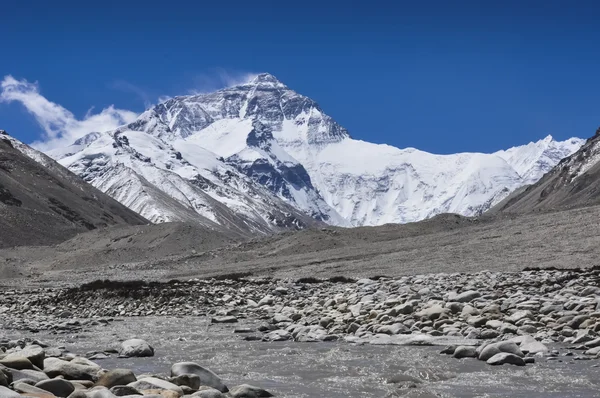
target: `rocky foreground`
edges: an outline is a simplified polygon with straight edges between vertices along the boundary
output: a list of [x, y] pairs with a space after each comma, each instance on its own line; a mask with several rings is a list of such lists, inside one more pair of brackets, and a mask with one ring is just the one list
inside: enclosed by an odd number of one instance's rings
[[[51, 347], [40, 341], [6, 340], [0, 342], [0, 347], [6, 351], [0, 358], [0, 397], [7, 398], [26, 396], [44, 398], [62, 397], [77, 398], [101, 398], [145, 396], [155, 398], [178, 398], [184, 396], [203, 398], [238, 398], [269, 397], [274, 396], [262, 388], [246, 384], [235, 386], [230, 390], [215, 373], [193, 362], [182, 362], [173, 364], [169, 376], [135, 375], [130, 369], [120, 369], [106, 370], [90, 359], [67, 352], [64, 347]], [[120, 357], [154, 357], [154, 349], [142, 339], [132, 339], [123, 342], [117, 352]], [[91, 356], [101, 360], [106, 355], [96, 353]]]
[[[342, 278], [326, 281], [311, 279], [292, 281], [265, 279], [198, 280], [157, 283], [131, 282], [127, 283], [97, 282], [76, 288], [8, 291], [0, 297], [0, 315], [4, 328], [25, 333], [44, 331], [58, 334], [92, 330], [124, 317], [167, 316], [207, 316], [213, 324], [230, 324], [231, 330], [245, 340], [312, 342], [343, 341], [355, 344], [391, 345], [443, 345], [441, 352], [465, 361], [480, 360], [492, 365], [536, 366], [535, 361], [591, 360], [600, 358], [600, 269], [582, 270], [537, 270], [515, 273], [437, 274], [406, 277], [352, 280]], [[36, 367], [48, 377], [72, 379], [76, 376], [47, 372], [46, 360], [64, 366], [68, 363], [95, 366], [84, 362], [116, 355], [118, 351], [103, 350], [87, 353], [89, 358], [80, 358], [55, 349], [43, 348], [47, 358]], [[9, 351], [1, 356], [27, 356], [20, 350], [39, 350], [34, 342], [14, 342], [0, 344]], [[96, 396], [92, 388], [103, 390], [99, 381], [106, 372], [98, 367], [84, 386], [89, 396]], [[162, 396], [177, 396], [201, 393], [180, 387], [163, 389]], [[169, 375], [141, 375], [137, 380], [150, 377], [177, 386], [176, 373]], [[260, 388], [245, 386], [247, 395], [231, 395], [242, 397], [268, 393]], [[4, 385], [23, 392], [23, 382], [17, 388], [13, 375], [12, 384], [6, 381]], [[200, 376], [200, 385], [186, 386], [192, 388], [205, 386]], [[107, 390], [102, 397], [118, 395]], [[25, 380], [38, 388], [39, 381]], [[410, 384], [410, 380], [395, 381]], [[589, 366], [597, 366], [596, 360]]]

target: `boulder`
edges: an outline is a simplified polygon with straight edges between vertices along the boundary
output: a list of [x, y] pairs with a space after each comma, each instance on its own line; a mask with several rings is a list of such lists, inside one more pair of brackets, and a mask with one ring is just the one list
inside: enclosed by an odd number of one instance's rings
[[492, 365], [499, 365], [510, 364], [518, 366], [525, 366], [525, 362], [523, 358], [517, 355], [504, 352], [496, 354], [487, 360], [487, 364]]
[[486, 361], [495, 355], [501, 353], [508, 353], [519, 356], [519, 357], [523, 357], [524, 355], [515, 342], [511, 342], [505, 341], [495, 343], [489, 344], [482, 349], [479, 355], [479, 360]]
[[153, 396], [151, 397], [170, 398], [178, 398], [181, 396], [178, 392], [170, 390], [152, 389], [150, 390], [143, 390], [141, 391], [144, 397], [148, 397]]
[[31, 396], [39, 397], [43, 396], [48, 397], [55, 397], [55, 395], [50, 392], [40, 388], [33, 385], [22, 382], [18, 382], [13, 384], [12, 388], [17, 392]]
[[118, 397], [128, 396], [135, 395], [143, 395], [140, 391], [132, 387], [124, 385], [119, 385], [111, 388], [110, 391], [112, 394]]
[[464, 292], [457, 295], [450, 300], [452, 301], [461, 303], [465, 303], [470, 302], [477, 298], [481, 297], [481, 293], [477, 291], [469, 290]]
[[9, 360], [12, 358], [26, 358], [35, 366], [40, 369], [44, 367], [45, 352], [43, 348], [37, 345], [31, 345], [25, 347], [19, 351], [14, 352], [7, 355], [3, 360]]
[[38, 382], [35, 386], [43, 390], [50, 392], [56, 396], [65, 398], [69, 396], [75, 389], [74, 385], [68, 381], [59, 378], [53, 379], [45, 380]]
[[376, 329], [376, 333], [380, 333], [392, 335], [402, 334], [406, 333], [410, 333], [410, 329], [408, 327], [401, 323], [394, 323], [396, 324], [388, 325], [383, 325], [379, 327]]
[[13, 382], [25, 379], [33, 380], [36, 383], [43, 380], [49, 379], [48, 375], [43, 372], [29, 369], [17, 370], [11, 369], [12, 376]]
[[115, 386], [125, 386], [138, 380], [132, 371], [128, 369], [113, 369], [102, 375], [99, 379], [96, 385], [101, 386], [107, 387], [109, 389]]
[[196, 375], [200, 377], [200, 384], [204, 386], [208, 386], [216, 389], [223, 393], [228, 392], [228, 389], [219, 377], [213, 372], [193, 362], [180, 362], [172, 365], [171, 370], [171, 376], [176, 377], [181, 375], [192, 374]]
[[9, 380], [5, 373], [0, 368], [0, 386], [3, 386], [8, 387], [10, 383], [9, 384]]
[[600, 354], [600, 346], [589, 349], [583, 353], [586, 355], [592, 356], [596, 356]]
[[458, 346], [454, 351], [453, 356], [458, 359], [463, 358], [473, 358], [477, 357], [476, 347], [472, 346]]
[[243, 385], [236, 386], [231, 389], [229, 393], [232, 398], [253, 398], [272, 397], [273, 395], [267, 391], [261, 388], [246, 384], [241, 384]]
[[203, 387], [200, 387], [199, 391], [191, 395], [192, 397], [205, 398], [226, 398], [226, 395], [222, 393], [218, 390], [211, 387], [205, 386], [201, 386]]
[[398, 314], [402, 314], [406, 315], [411, 314], [414, 310], [414, 308], [411, 303], [405, 303], [394, 307], [394, 309], [397, 313]]
[[179, 386], [186, 386], [194, 390], [198, 390], [201, 385], [201, 381], [199, 376], [195, 374], [183, 374], [178, 376], [172, 377], [170, 381], [175, 384]]
[[522, 352], [526, 354], [530, 354], [545, 353], [549, 351], [548, 347], [531, 336], [527, 335], [522, 339], [519, 347]]
[[0, 360], [0, 364], [9, 368], [18, 370], [29, 369], [34, 369], [33, 365], [30, 360], [25, 357], [21, 356], [16, 356], [12, 355], [14, 356], [4, 358]]
[[450, 310], [448, 309], [444, 309], [441, 305], [437, 304], [435, 304], [430, 307], [423, 309], [415, 314], [416, 316], [424, 319], [433, 320], [439, 319], [441, 315], [446, 312]]
[[0, 386], [0, 397], [5, 398], [22, 398], [20, 394], [4, 386]]
[[149, 357], [154, 356], [154, 349], [145, 341], [141, 339], [130, 339], [122, 342], [119, 352], [119, 357]]
[[170, 382], [154, 377], [146, 377], [133, 382], [127, 385], [140, 391], [149, 390], [166, 390], [173, 391], [179, 394], [180, 396], [183, 395], [183, 390], [178, 386]]
[[86, 365], [78, 363], [73, 360], [70, 362], [55, 358], [46, 358], [44, 361], [44, 371], [49, 377], [53, 378], [58, 376], [62, 376], [67, 379], [72, 380], [90, 380], [95, 381], [97, 378], [97, 374], [101, 367], [96, 366]]
[[508, 321], [514, 324], [524, 319], [532, 319], [534, 318], [533, 313], [529, 310], [519, 310], [521, 311], [517, 311], [507, 318]]
[[281, 329], [279, 330], [275, 330], [268, 333], [263, 336], [261, 340], [271, 342], [282, 341], [286, 341], [291, 339], [292, 335], [286, 330]]

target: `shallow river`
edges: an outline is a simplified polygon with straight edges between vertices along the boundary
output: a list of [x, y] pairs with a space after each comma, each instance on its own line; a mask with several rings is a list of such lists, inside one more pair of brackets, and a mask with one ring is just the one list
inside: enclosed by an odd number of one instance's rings
[[[355, 345], [342, 342], [310, 343], [243, 341], [242, 335], [233, 333], [234, 329], [243, 325], [210, 325], [206, 317], [145, 317], [141, 318], [127, 318], [104, 327], [100, 326], [79, 334], [55, 335], [46, 334], [24, 335], [0, 329], [0, 337], [32, 337], [41, 339], [53, 345], [64, 345], [71, 351], [78, 354], [118, 347], [120, 340], [136, 337], [147, 340], [155, 348], [155, 357], [123, 359], [114, 357], [96, 361], [105, 368], [130, 368], [138, 375], [145, 373], [167, 374], [172, 363], [180, 361], [193, 361], [214, 371], [230, 386], [243, 383], [253, 384], [267, 389], [277, 396], [293, 398], [316, 397], [332, 398], [365, 397], [558, 397], [600, 397], [600, 360], [575, 361], [569, 357], [561, 357], [561, 362], [538, 359], [536, 364], [518, 367], [508, 365], [493, 367], [474, 359], [455, 359], [438, 353], [441, 347]], [[423, 380], [416, 388], [399, 388], [397, 384], [387, 382], [390, 378], [407, 375]], [[250, 323], [242, 326], [256, 326]]]

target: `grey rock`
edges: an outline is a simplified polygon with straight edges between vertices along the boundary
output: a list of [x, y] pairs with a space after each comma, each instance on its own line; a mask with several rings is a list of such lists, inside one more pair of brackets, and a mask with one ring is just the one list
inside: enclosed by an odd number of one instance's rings
[[117, 385], [110, 388], [110, 392], [114, 395], [118, 397], [128, 396], [133, 395], [143, 395], [141, 392], [133, 387], [125, 385]]
[[329, 317], [324, 317], [319, 321], [319, 325], [324, 328], [326, 328], [334, 322], [333, 318]]
[[154, 377], [146, 377], [137, 380], [137, 381], [128, 384], [127, 386], [132, 387], [140, 391], [149, 390], [166, 390], [173, 391], [180, 395], [184, 395], [182, 388], [168, 381], [164, 380]]
[[454, 358], [473, 358], [477, 357], [476, 347], [470, 346], [458, 346], [455, 350], [453, 354]]
[[520, 310], [522, 311], [517, 311], [507, 318], [508, 321], [512, 323], [516, 323], [524, 319], [532, 319], [534, 318], [533, 313], [529, 310]]
[[503, 323], [499, 331], [502, 334], [517, 334], [518, 328], [515, 326], [509, 323]]
[[56, 396], [65, 398], [69, 396], [75, 389], [74, 385], [68, 381], [60, 378], [55, 378], [57, 379], [44, 380], [36, 384], [36, 388], [37, 387], [50, 392]]
[[28, 379], [32, 380], [36, 383], [43, 380], [50, 379], [46, 373], [39, 371], [27, 369], [21, 370], [11, 370], [13, 382], [20, 381], [18, 380]]
[[21, 350], [7, 355], [3, 360], [9, 360], [13, 358], [25, 357], [35, 366], [41, 369], [44, 366], [45, 352], [43, 348], [37, 345], [31, 345], [25, 347]]
[[9, 383], [9, 380], [5, 373], [0, 368], [0, 386], [3, 386], [8, 387]]
[[181, 374], [170, 379], [171, 382], [179, 386], [185, 386], [189, 387], [194, 390], [198, 390], [201, 385], [201, 380], [199, 376], [195, 374]]
[[38, 396], [42, 395], [43, 396], [51, 396], [49, 397], [55, 396], [50, 392], [35, 386], [22, 382], [18, 382], [13, 384], [12, 388], [17, 392], [24, 394]]
[[6, 357], [0, 361], [0, 365], [13, 369], [19, 370], [28, 369], [33, 369], [33, 365], [30, 360], [25, 357], [21, 356], [13, 356], [9, 358]]
[[519, 347], [522, 352], [526, 354], [528, 353], [530, 354], [545, 353], [549, 351], [548, 347], [544, 344], [538, 341], [534, 338], [530, 336], [523, 336], [525, 337], [521, 342]]
[[119, 352], [119, 356], [124, 357], [149, 357], [154, 356], [154, 349], [145, 341], [141, 339], [130, 339], [122, 342]]
[[592, 356], [596, 356], [600, 354], [600, 346], [589, 349], [583, 353], [586, 355]]
[[192, 397], [205, 398], [226, 398], [226, 395], [222, 393], [218, 390], [211, 387], [203, 386], [204, 387], [200, 387], [199, 391], [191, 395]]
[[465, 303], [470, 302], [477, 298], [481, 297], [481, 293], [477, 291], [470, 290], [459, 294], [451, 300], [457, 302], [461, 303]]
[[493, 343], [486, 346], [482, 349], [479, 355], [479, 360], [486, 361], [495, 355], [501, 353], [508, 353], [519, 356], [519, 357], [523, 357], [524, 355], [515, 342], [502, 341], [501, 342]]
[[171, 370], [171, 376], [176, 377], [182, 375], [193, 374], [199, 376], [201, 385], [211, 387], [216, 389], [223, 393], [228, 392], [228, 388], [216, 374], [210, 370], [199, 365], [193, 362], [180, 362], [172, 365]]
[[523, 358], [517, 355], [504, 352], [496, 354], [487, 360], [486, 363], [490, 365], [500, 365], [509, 364], [519, 366], [525, 366], [525, 362]]
[[0, 397], [5, 398], [22, 398], [20, 394], [4, 386], [0, 386]]
[[109, 389], [115, 386], [125, 386], [138, 380], [132, 371], [128, 369], [113, 369], [103, 374], [99, 379], [96, 385], [105, 387]]
[[414, 308], [411, 303], [405, 303], [398, 306], [394, 307], [394, 311], [395, 309], [398, 314], [403, 314], [405, 315], [412, 314], [414, 310]]
[[223, 316], [219, 317], [215, 317], [211, 318], [211, 323], [219, 324], [226, 323], [237, 323], [238, 321], [236, 317], [234, 316]]
[[415, 315], [422, 318], [432, 320], [438, 319], [441, 315], [447, 311], [448, 311], [448, 309], [444, 309], [441, 305], [437, 304], [435, 304], [418, 312]]
[[285, 341], [289, 340], [293, 337], [292, 336], [288, 331], [284, 330], [276, 330], [268, 333], [263, 336], [262, 340], [265, 341], [269, 341], [273, 342], [278, 341]]
[[93, 366], [81, 364], [72, 361], [68, 362], [57, 358], [46, 358], [44, 361], [44, 373], [53, 378], [58, 376], [62, 376], [70, 380], [90, 380], [95, 381], [97, 378], [97, 374], [100, 369], [98, 366]]
[[410, 329], [404, 325], [400, 323], [394, 323], [396, 324], [388, 325], [384, 325], [377, 328], [376, 332], [385, 334], [394, 335], [408, 333], [410, 333]]
[[231, 398], [253, 398], [272, 397], [273, 395], [267, 391], [261, 388], [246, 384], [233, 387], [230, 391]]

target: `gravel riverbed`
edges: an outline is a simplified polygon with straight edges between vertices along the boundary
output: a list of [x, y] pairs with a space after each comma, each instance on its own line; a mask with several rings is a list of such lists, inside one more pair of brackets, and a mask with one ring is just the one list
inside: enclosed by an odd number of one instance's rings
[[[1, 335], [8, 339], [38, 338], [90, 358], [103, 368], [130, 368], [134, 373], [167, 377], [172, 363], [189, 360], [211, 369], [228, 385], [254, 384], [279, 397], [388, 397], [397, 396], [426, 397], [496, 397], [599, 396], [598, 372], [600, 345], [600, 270], [581, 270], [537, 270], [514, 273], [436, 274], [390, 278], [351, 280], [339, 277], [332, 281], [256, 279], [171, 281], [167, 283], [106, 282], [71, 288], [5, 291], [0, 297]], [[113, 349], [129, 338], [142, 338], [155, 348], [154, 358], [118, 358]]]

